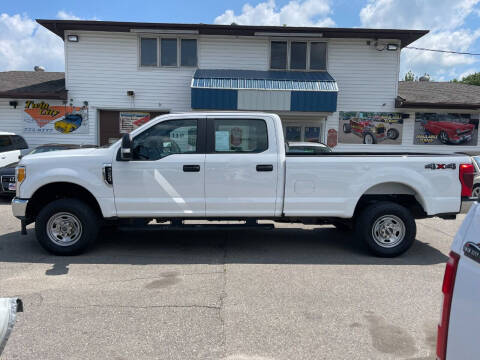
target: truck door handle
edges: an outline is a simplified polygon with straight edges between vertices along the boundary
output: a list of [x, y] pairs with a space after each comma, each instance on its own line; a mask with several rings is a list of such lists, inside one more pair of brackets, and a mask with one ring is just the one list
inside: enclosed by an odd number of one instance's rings
[[273, 165], [257, 165], [256, 168], [257, 171], [260, 172], [273, 171]]
[[186, 172], [199, 172], [200, 170], [200, 165], [183, 165], [183, 171]]

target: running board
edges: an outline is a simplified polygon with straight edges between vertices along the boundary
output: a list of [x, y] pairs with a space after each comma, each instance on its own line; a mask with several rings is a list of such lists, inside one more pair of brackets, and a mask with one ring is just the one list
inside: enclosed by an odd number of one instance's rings
[[119, 226], [118, 229], [124, 231], [151, 231], [168, 230], [172, 231], [187, 230], [247, 230], [271, 230], [275, 228], [274, 224], [258, 224], [254, 225], [246, 224], [196, 224], [174, 225], [152, 224], [154, 225], [134, 226], [136, 225], [126, 226]]

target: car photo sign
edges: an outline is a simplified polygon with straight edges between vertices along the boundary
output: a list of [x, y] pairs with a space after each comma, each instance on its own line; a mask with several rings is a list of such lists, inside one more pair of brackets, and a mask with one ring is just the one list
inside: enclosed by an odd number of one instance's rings
[[472, 119], [470, 114], [448, 113], [415, 113], [414, 145], [450, 145], [473, 146], [477, 145], [479, 119]]
[[82, 134], [88, 134], [89, 129], [88, 124], [88, 109], [86, 106], [78, 107], [63, 105], [52, 105], [43, 101], [37, 102], [30, 100], [26, 100], [24, 110], [24, 124], [23, 133], [36, 134], [65, 134], [69, 135]]
[[339, 121], [338, 142], [345, 144], [364, 144], [371, 145], [376, 144], [399, 145], [402, 143], [403, 123], [402, 113], [372, 112], [364, 112], [353, 111], [349, 112], [339, 112]]

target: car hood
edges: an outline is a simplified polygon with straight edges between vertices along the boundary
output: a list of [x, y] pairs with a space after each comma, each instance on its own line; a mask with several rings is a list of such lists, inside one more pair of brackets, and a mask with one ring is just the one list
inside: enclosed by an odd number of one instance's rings
[[44, 165], [48, 168], [59, 166], [65, 166], [69, 167], [73, 163], [75, 163], [84, 159], [95, 158], [101, 157], [106, 161], [111, 161], [111, 149], [107, 148], [84, 148], [78, 149], [61, 150], [27, 155], [22, 158], [19, 165], [40, 164]]
[[26, 155], [21, 159], [24, 160], [42, 159], [49, 158], [53, 159], [56, 158], [73, 157], [80, 156], [84, 156], [96, 151], [98, 149], [92, 148], [83, 148], [81, 149], [72, 149], [60, 150], [50, 151]]

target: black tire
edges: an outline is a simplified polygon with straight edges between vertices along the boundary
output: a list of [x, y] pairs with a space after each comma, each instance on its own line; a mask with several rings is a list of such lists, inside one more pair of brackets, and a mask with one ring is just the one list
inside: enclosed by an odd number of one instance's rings
[[[49, 252], [56, 255], [76, 255], [85, 251], [96, 240], [100, 226], [99, 216], [96, 213], [88, 204], [76, 199], [60, 199], [52, 202], [45, 206], [39, 213], [36, 219], [35, 228], [37, 239], [42, 247]], [[60, 245], [54, 242], [50, 237], [47, 230], [49, 220], [56, 216], [58, 217], [60, 213], [66, 214], [77, 221], [82, 226], [78, 238], [75, 242], [69, 245]], [[60, 228], [57, 225], [56, 229]]]
[[[356, 220], [356, 233], [367, 246], [372, 253], [380, 257], [395, 257], [402, 254], [410, 248], [415, 240], [416, 232], [416, 225], [415, 220], [410, 211], [401, 205], [391, 202], [378, 202], [371, 205], [362, 210]], [[395, 229], [393, 234], [397, 234], [400, 239], [396, 245], [388, 244], [380, 245], [381, 241], [374, 238], [374, 226], [378, 219], [381, 224], [381, 219], [389, 216], [393, 216], [394, 224], [398, 224], [397, 219], [403, 223], [404, 229], [402, 237], [400, 231], [395, 233]]]
[[343, 125], [343, 132], [346, 133], [350, 133], [351, 131], [351, 125], [346, 123], [344, 124]]
[[371, 137], [371, 142], [372, 140], [371, 144], [376, 144], [377, 142], [375, 137], [371, 132], [367, 132], [363, 134], [363, 144], [368, 144], [368, 143], [366, 139], [367, 137]]
[[449, 144], [450, 142], [450, 140], [448, 134], [444, 131], [443, 130], [439, 133], [438, 137], [439, 141], [444, 144]]
[[399, 131], [397, 129], [393, 128], [392, 128], [387, 131], [387, 137], [392, 140], [396, 140], [399, 136]]

